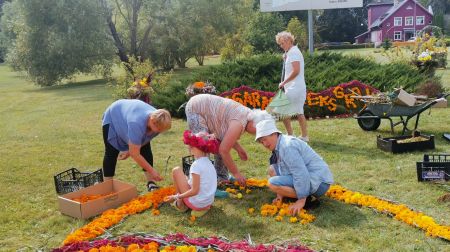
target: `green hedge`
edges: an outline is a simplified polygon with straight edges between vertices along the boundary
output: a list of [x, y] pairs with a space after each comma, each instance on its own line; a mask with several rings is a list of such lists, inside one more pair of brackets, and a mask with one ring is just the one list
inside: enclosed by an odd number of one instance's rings
[[321, 44], [316, 46], [317, 50], [324, 50], [343, 49], [349, 49], [368, 48], [374, 48], [374, 44], [372, 43], [363, 43], [359, 44], [342, 44], [338, 45], [328, 44]]
[[[323, 52], [310, 56], [305, 53], [305, 77], [308, 91], [319, 92], [332, 86], [356, 80], [374, 87], [382, 91], [389, 91], [397, 87], [402, 87], [408, 91], [413, 91], [417, 85], [429, 79], [428, 75], [420, 72], [413, 66], [406, 63], [377, 64], [373, 59], [350, 56], [345, 56], [337, 53]], [[211, 81], [220, 93], [242, 85], [246, 85], [256, 89], [275, 92], [281, 77], [282, 61], [281, 55], [263, 54], [232, 62], [227, 62], [220, 65], [211, 66], [194, 73], [191, 77], [173, 83], [164, 90], [159, 90], [153, 99], [154, 105], [169, 109], [172, 114], [179, 117], [183, 115], [183, 111], [177, 110], [187, 99], [184, 93], [187, 86], [195, 81]]]

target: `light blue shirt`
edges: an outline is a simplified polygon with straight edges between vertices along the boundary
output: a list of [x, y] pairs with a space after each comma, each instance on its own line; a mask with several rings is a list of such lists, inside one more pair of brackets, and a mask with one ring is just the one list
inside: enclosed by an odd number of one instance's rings
[[148, 104], [142, 101], [134, 99], [123, 99], [114, 102], [107, 108], [103, 115], [102, 126], [109, 124], [108, 141], [110, 144], [120, 151], [128, 151], [129, 149], [128, 143], [130, 142], [133, 144], [142, 146], [147, 143], [153, 138], [159, 134], [157, 133], [147, 133], [147, 125], [149, 117], [156, 109]]
[[278, 138], [277, 144], [274, 150], [277, 156], [276, 162], [273, 166], [278, 176], [285, 176], [289, 175], [293, 177], [294, 185], [294, 189], [297, 195], [297, 198], [304, 198], [316, 192], [321, 183], [333, 184], [333, 176], [328, 166], [322, 158], [306, 143], [294, 137], [280, 134]]

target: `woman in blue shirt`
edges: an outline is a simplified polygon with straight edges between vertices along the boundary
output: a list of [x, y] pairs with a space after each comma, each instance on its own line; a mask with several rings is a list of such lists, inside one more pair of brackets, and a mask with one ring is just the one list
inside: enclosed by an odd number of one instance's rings
[[171, 126], [171, 117], [169, 111], [162, 109], [156, 109], [148, 104], [139, 100], [122, 99], [113, 103], [104, 111], [102, 124], [103, 128], [103, 136], [105, 147], [105, 153], [103, 163], [103, 172], [106, 180], [110, 179], [114, 176], [117, 159], [122, 160], [131, 156], [136, 163], [146, 171], [147, 182], [147, 187], [150, 192], [157, 187], [154, 181], [159, 181], [163, 179], [153, 167], [153, 158], [151, 150], [150, 141], [160, 133], [167, 131]]
[[259, 122], [256, 126], [256, 136], [255, 140], [259, 142], [273, 153], [270, 162], [269, 175], [271, 176], [269, 180], [269, 188], [278, 195], [275, 200], [281, 200], [285, 197], [294, 198], [298, 200], [288, 208], [292, 215], [298, 214], [305, 205], [307, 198], [312, 195], [317, 198], [325, 194], [328, 189], [333, 182], [333, 177], [328, 166], [322, 158], [305, 142], [292, 136], [284, 135], [277, 129], [273, 119], [267, 119]]

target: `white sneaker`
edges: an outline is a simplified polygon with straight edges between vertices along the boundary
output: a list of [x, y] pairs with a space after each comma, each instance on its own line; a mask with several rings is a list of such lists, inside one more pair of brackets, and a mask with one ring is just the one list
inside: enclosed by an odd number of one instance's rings
[[304, 137], [302, 136], [300, 136], [297, 138], [305, 142], [309, 142], [309, 137], [308, 136]]

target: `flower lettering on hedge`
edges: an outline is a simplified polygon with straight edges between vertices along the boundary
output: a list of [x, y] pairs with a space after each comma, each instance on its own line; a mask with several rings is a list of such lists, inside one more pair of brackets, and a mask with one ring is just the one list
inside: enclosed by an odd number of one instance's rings
[[[317, 93], [308, 91], [305, 103], [305, 114], [310, 117], [317, 117], [322, 116], [353, 113], [358, 110], [362, 109], [363, 103], [351, 97], [359, 94], [360, 96], [369, 95], [379, 92], [378, 90], [368, 85], [360, 83], [361, 82], [355, 80], [348, 83], [343, 83]], [[264, 110], [271, 101], [275, 94], [276, 93], [256, 90], [247, 86], [242, 86], [226, 92], [219, 95], [234, 100], [250, 108], [258, 108]], [[341, 107], [339, 111], [337, 110]]]
[[231, 99], [242, 104], [247, 107], [255, 109], [260, 109], [264, 110], [271, 101], [275, 94], [272, 92], [267, 92], [254, 89], [247, 86], [241, 86], [230, 91], [220, 94], [220, 96]]

